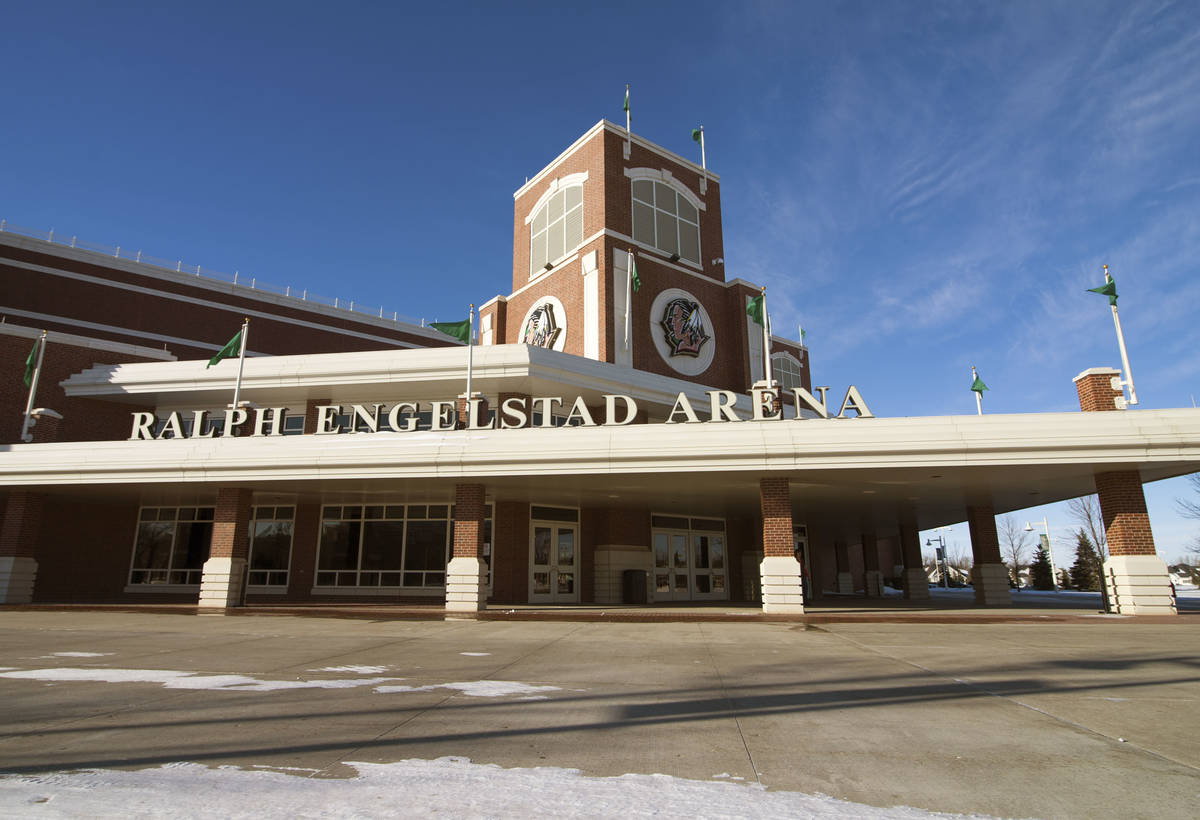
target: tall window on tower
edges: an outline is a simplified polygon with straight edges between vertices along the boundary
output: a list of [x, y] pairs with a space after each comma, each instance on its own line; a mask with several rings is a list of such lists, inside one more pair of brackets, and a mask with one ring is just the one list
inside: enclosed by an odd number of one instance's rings
[[674, 255], [696, 264], [700, 263], [699, 221], [698, 211], [688, 200], [669, 185], [658, 181], [639, 179], [632, 182], [633, 236], [635, 241], [650, 245], [667, 254]]
[[561, 188], [543, 204], [531, 221], [530, 278], [542, 273], [580, 245], [583, 240], [583, 188], [581, 184]]

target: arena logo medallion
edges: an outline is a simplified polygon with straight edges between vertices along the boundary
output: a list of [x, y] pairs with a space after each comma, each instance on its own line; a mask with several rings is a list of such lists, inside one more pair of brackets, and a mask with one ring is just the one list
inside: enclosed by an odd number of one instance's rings
[[525, 344], [542, 347], [548, 349], [552, 348], [561, 330], [555, 320], [553, 306], [547, 302], [535, 309], [528, 319], [523, 332], [522, 341]]
[[700, 306], [695, 302], [681, 297], [673, 299], [666, 304], [661, 324], [664, 329], [665, 340], [671, 346], [671, 356], [699, 356], [704, 343], [711, 339], [705, 328]]

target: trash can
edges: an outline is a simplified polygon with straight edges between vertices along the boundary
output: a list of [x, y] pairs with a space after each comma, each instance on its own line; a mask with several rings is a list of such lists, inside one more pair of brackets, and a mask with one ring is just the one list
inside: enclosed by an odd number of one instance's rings
[[628, 569], [623, 572], [623, 590], [622, 601], [626, 604], [647, 604], [647, 574], [645, 570]]

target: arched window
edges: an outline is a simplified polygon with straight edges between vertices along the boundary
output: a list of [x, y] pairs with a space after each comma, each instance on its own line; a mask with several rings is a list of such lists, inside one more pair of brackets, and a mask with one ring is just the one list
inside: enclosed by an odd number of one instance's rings
[[535, 277], [583, 243], [583, 184], [575, 184], [560, 188], [548, 198], [531, 219], [530, 278]]
[[667, 183], [648, 179], [634, 179], [632, 183], [633, 239], [696, 264], [700, 264], [699, 211], [689, 199]]
[[782, 352], [772, 354], [771, 359], [773, 377], [783, 389], [803, 388], [801, 363], [792, 355]]

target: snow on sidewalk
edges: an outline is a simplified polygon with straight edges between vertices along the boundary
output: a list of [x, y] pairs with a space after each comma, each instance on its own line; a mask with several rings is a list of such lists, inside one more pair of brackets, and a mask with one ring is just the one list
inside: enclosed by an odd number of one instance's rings
[[360, 817], [565, 818], [619, 817], [624, 818], [852, 818], [902, 820], [982, 816], [936, 813], [905, 807], [880, 808], [819, 795], [767, 790], [763, 787], [718, 780], [693, 780], [664, 775], [627, 774], [616, 777], [587, 777], [572, 769], [548, 767], [507, 769], [454, 756], [431, 760], [410, 759], [386, 764], [348, 763], [358, 774], [347, 780], [312, 777], [313, 770], [281, 771], [179, 763], [139, 771], [91, 770], [32, 776], [0, 776], [0, 814], [10, 818], [128, 818], [149, 817], [212, 818], [339, 818]]

